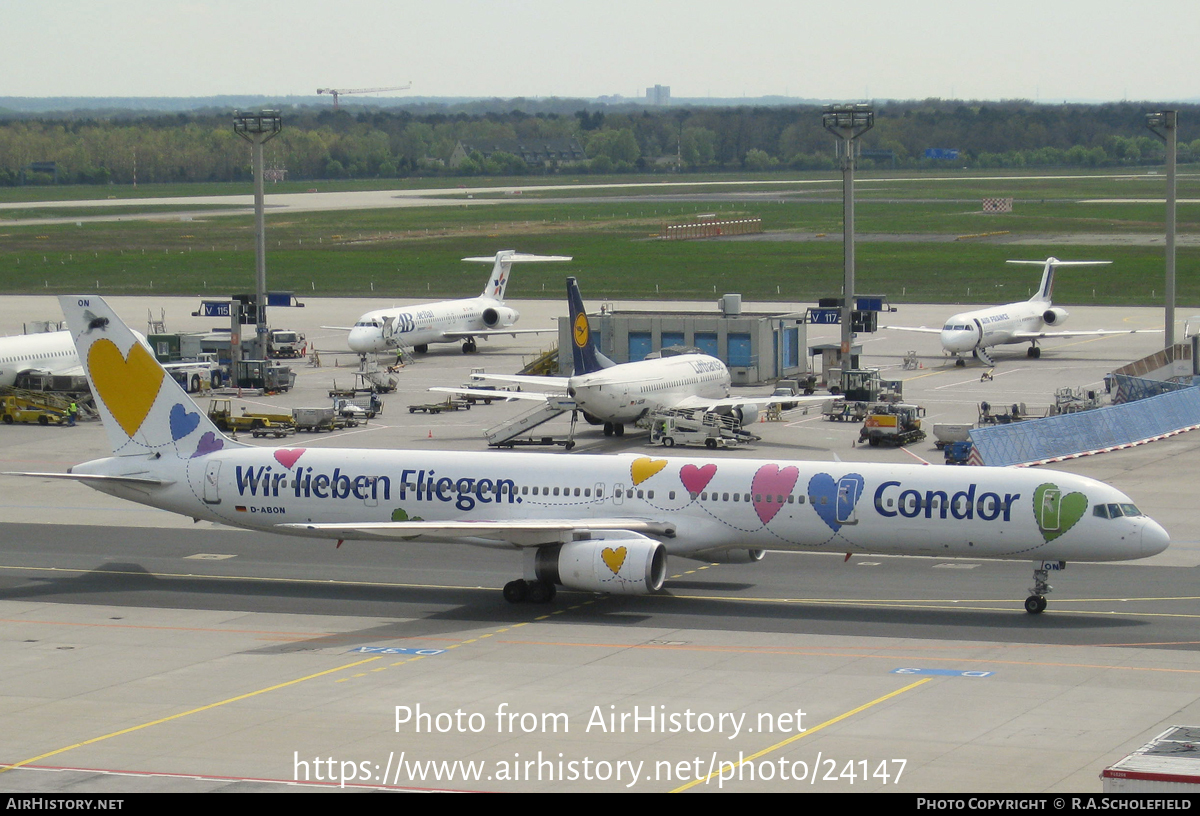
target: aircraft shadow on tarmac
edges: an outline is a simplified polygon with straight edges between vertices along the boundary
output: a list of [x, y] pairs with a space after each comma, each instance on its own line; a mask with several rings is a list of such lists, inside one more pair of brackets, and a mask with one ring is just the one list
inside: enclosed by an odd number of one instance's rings
[[[896, 637], [1078, 645], [1111, 643], [1118, 632], [1121, 643], [1130, 644], [1134, 630], [1144, 643], [1171, 641], [1167, 648], [1200, 648], [1144, 619], [1110, 613], [1056, 615], [1028, 616], [1015, 600], [1011, 609], [955, 608], [946, 600], [858, 603], [851, 599], [815, 599], [803, 602], [696, 597], [689, 594], [696, 591], [734, 592], [754, 586], [731, 582], [670, 581], [662, 594], [646, 596], [606, 596], [563, 590], [553, 604], [505, 604], [498, 589], [369, 585], [299, 580], [153, 575], [137, 563], [111, 562], [79, 575], [45, 577], [0, 578], [0, 600], [25, 600], [149, 608], [198, 609], [330, 616], [333, 622], [342, 617], [396, 618], [395, 622], [339, 633], [327, 633], [252, 650], [256, 653], [279, 653], [332, 648], [348, 650], [357, 646], [417, 646], [408, 639], [455, 637], [466, 628], [491, 627], [529, 621], [553, 611], [567, 610], [543, 622], [627, 627], [642, 624], [657, 627], [788, 634]], [[992, 604], [996, 601], [959, 600], [959, 605]], [[589, 599], [595, 602], [570, 609]]]

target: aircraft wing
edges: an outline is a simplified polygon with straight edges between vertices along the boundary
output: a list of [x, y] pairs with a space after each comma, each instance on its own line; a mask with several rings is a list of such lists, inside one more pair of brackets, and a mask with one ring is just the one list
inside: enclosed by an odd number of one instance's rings
[[481, 337], [485, 338], [493, 336], [510, 336], [515, 337], [521, 334], [533, 334], [557, 332], [558, 328], [534, 329], [510, 329], [466, 331], [449, 331], [443, 332], [443, 337], [450, 339], [463, 339]]
[[933, 334], [940, 334], [943, 329], [922, 326], [920, 327], [888, 326], [881, 326], [880, 329], [896, 330], [922, 333]]
[[471, 374], [471, 379], [483, 382], [495, 382], [514, 383], [524, 385], [532, 385], [566, 391], [569, 385], [569, 378], [563, 377], [520, 375], [498, 375], [483, 373]]
[[1161, 333], [1163, 329], [1133, 329], [1131, 330], [1085, 330], [1073, 331], [1013, 332], [1012, 337], [1013, 341], [1030, 341], [1039, 339], [1052, 338], [1093, 337], [1097, 336], [1120, 335], [1156, 332]]
[[[552, 400], [559, 401], [570, 401], [563, 395], [521, 391], [511, 391], [478, 389], [463, 387], [432, 387], [427, 390], [434, 392], [446, 393], [495, 401], [503, 401], [522, 400], [544, 402]], [[572, 404], [563, 410], [570, 410], [573, 406], [573, 400]]]
[[165, 480], [147, 477], [88, 474], [77, 474], [57, 472], [5, 472], [1, 475], [70, 480], [98, 484], [106, 483], [111, 484], [122, 484], [134, 486], [149, 487], [168, 486], [174, 484], [174, 480]]
[[777, 404], [813, 405], [843, 399], [843, 395], [801, 396], [778, 396], [746, 397], [732, 396], [721, 399], [711, 399], [699, 397], [689, 397], [670, 407], [686, 409], [699, 409], [710, 411], [725, 408], [738, 408], [744, 406], [767, 406]]
[[353, 327], [331, 326], [324, 326], [324, 325], [319, 328], [331, 330], [344, 331], [348, 332], [353, 330]]
[[615, 518], [585, 519], [490, 521], [424, 521], [370, 522], [357, 524], [309, 523], [296, 523], [277, 525], [293, 531], [307, 531], [319, 536], [343, 539], [365, 538], [397, 540], [456, 541], [518, 547], [537, 547], [572, 542], [578, 534], [598, 530], [622, 530], [670, 538], [675, 536], [675, 524], [647, 519]]

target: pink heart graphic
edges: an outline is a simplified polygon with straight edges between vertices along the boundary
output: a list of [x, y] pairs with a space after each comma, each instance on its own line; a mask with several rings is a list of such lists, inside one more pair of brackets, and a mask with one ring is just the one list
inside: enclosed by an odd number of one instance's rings
[[290, 470], [295, 463], [302, 455], [306, 449], [276, 449], [274, 452], [274, 458], [281, 464]]
[[689, 493], [699, 493], [706, 487], [717, 471], [717, 466], [713, 464], [708, 464], [702, 467], [698, 467], [692, 464], [688, 464], [683, 466], [680, 472], [680, 478], [683, 485]]
[[[780, 470], [776, 464], [767, 464], [758, 469], [752, 481], [753, 503], [757, 514], [764, 525], [768, 524], [782, 508], [779, 498], [790, 494], [798, 478], [798, 469], [791, 465]], [[769, 495], [771, 500], [767, 501]]]

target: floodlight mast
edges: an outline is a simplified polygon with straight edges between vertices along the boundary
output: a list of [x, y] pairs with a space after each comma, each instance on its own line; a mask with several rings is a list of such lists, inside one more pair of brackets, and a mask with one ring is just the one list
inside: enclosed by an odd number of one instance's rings
[[1176, 206], [1177, 111], [1170, 110], [1146, 114], [1146, 126], [1166, 143], [1166, 202], [1165, 273], [1166, 277], [1165, 296], [1165, 347], [1169, 349], [1174, 345], [1175, 304]]
[[[258, 113], [234, 112], [234, 132], [252, 144], [252, 172], [254, 179], [255, 225], [256, 238], [255, 359], [265, 360], [267, 355], [266, 290], [264, 192], [264, 173], [263, 144], [278, 134], [282, 128], [282, 120], [278, 111], [265, 110]], [[240, 344], [231, 343], [231, 350], [236, 369], [236, 363], [240, 358]]]
[[843, 372], [849, 367], [853, 336], [852, 325], [852, 314], [855, 305], [854, 202], [853, 186], [854, 182], [854, 165], [858, 147], [856, 140], [874, 126], [874, 112], [868, 103], [826, 106], [822, 119], [822, 126], [837, 138], [837, 153], [843, 174], [844, 226], [844, 279], [842, 313], [841, 352]]

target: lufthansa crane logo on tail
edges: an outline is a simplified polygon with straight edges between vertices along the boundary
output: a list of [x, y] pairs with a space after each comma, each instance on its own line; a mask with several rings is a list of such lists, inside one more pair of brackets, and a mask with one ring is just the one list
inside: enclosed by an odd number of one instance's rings
[[581, 313], [576, 317], [573, 328], [574, 341], [576, 346], [580, 348], [585, 348], [588, 343], [590, 330], [586, 315]]

